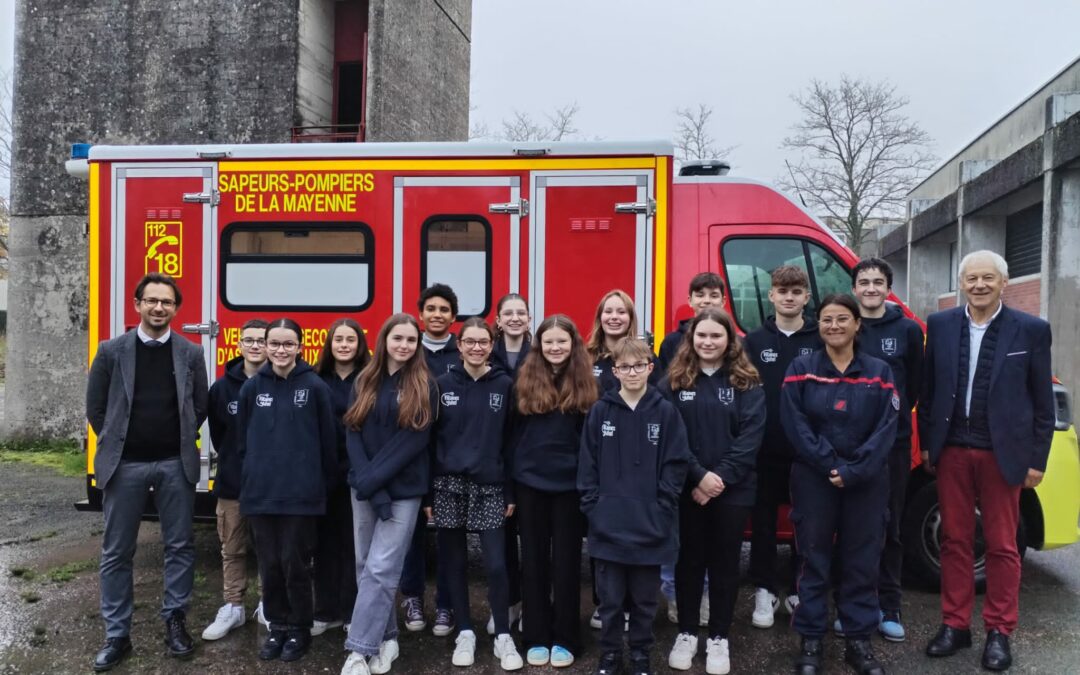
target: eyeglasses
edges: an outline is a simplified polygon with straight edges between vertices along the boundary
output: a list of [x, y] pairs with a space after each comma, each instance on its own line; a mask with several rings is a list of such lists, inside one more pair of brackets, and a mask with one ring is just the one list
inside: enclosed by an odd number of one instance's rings
[[240, 344], [245, 347], [250, 348], [257, 345], [257, 346], [264, 347], [267, 345], [266, 340], [261, 338], [249, 338], [243, 338], [240, 340]]
[[528, 317], [529, 315], [528, 310], [518, 309], [520, 310], [507, 309], [500, 312], [499, 317]]
[[467, 338], [460, 341], [467, 348], [471, 349], [476, 347], [487, 348], [492, 345], [492, 341], [489, 339], [479, 339]]
[[632, 372], [639, 374], [644, 373], [650, 364], [647, 362], [639, 362], [641, 363], [617, 365], [613, 367], [619, 374], [626, 375], [630, 374]]
[[834, 317], [826, 317], [820, 320], [820, 325], [827, 327], [835, 325], [839, 327], [845, 327], [853, 323], [854, 319], [852, 316], [844, 315], [845, 316]]
[[150, 307], [160, 305], [165, 309], [170, 309], [176, 306], [176, 302], [174, 300], [154, 298], [143, 298], [139, 301], [144, 305]]
[[283, 349], [287, 352], [295, 351], [300, 345], [296, 342], [291, 341], [285, 342], [271, 341], [266, 343], [267, 349], [272, 352]]

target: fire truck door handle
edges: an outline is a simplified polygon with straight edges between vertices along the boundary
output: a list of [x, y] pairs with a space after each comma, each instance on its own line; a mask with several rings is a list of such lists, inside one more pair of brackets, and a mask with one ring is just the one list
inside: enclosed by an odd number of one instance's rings
[[220, 192], [215, 189], [208, 192], [188, 193], [183, 193], [182, 200], [185, 203], [206, 203], [216, 207], [220, 202]]
[[644, 214], [648, 216], [654, 215], [656, 210], [656, 202], [652, 199], [648, 199], [643, 202], [635, 202], [615, 203], [615, 213], [625, 213]]
[[499, 214], [516, 214], [524, 217], [529, 214], [529, 202], [525, 199], [521, 199], [516, 202], [500, 203], [495, 203], [489, 204], [489, 212]]
[[219, 324], [215, 320], [203, 323], [188, 323], [182, 324], [182, 331], [186, 333], [210, 335], [212, 337], [216, 337], [219, 332]]

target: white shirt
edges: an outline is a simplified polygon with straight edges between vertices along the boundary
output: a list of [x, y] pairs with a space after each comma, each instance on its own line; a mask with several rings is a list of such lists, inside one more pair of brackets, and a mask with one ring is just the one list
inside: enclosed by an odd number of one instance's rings
[[970, 409], [974, 379], [982, 340], [989, 326], [1000, 313], [1004, 303], [999, 300], [998, 308], [990, 318], [983, 324], [977, 324], [971, 317], [969, 305], [965, 305], [965, 314], [969, 323], [969, 353], [968, 378], [965, 405], [965, 415], [970, 416]]
[[147, 334], [143, 329], [140, 322], [137, 328], [137, 337], [145, 344], [154, 340], [162, 344], [166, 344], [171, 336], [171, 329], [167, 328], [165, 333], [161, 337], [155, 338]]

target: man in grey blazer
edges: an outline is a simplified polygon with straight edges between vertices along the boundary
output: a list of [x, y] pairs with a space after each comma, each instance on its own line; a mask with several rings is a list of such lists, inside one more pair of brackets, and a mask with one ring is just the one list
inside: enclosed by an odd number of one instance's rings
[[94, 671], [113, 669], [131, 650], [130, 631], [133, 608], [133, 560], [141, 518], [151, 488], [160, 519], [164, 553], [164, 591], [161, 615], [165, 623], [165, 643], [172, 656], [189, 656], [195, 648], [184, 624], [194, 581], [193, 509], [200, 466], [196, 437], [207, 414], [207, 372], [201, 347], [171, 332], [170, 324], [183, 299], [173, 277], [151, 272], [135, 287], [134, 304], [141, 321], [137, 329], [101, 343], [91, 366], [87, 389], [87, 417], [98, 439], [94, 470], [97, 486], [102, 489], [105, 526], [100, 567], [101, 612], [106, 625], [106, 642], [95, 658]]

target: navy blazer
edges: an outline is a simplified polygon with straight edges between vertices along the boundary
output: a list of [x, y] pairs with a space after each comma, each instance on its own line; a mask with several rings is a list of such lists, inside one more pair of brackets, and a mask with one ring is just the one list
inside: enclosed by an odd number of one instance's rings
[[[1055, 423], [1055, 407], [1052, 386], [1050, 325], [1042, 319], [1003, 306], [995, 321], [1001, 321], [990, 379], [990, 389], [987, 401], [990, 436], [996, 461], [1005, 480], [1011, 485], [1022, 484], [1030, 468], [1045, 471]], [[928, 319], [923, 379], [918, 409], [919, 436], [922, 451], [929, 453], [931, 465], [936, 465], [944, 448], [956, 397], [959, 393], [959, 345], [964, 321], [968, 320], [964, 306], [932, 314]]]

